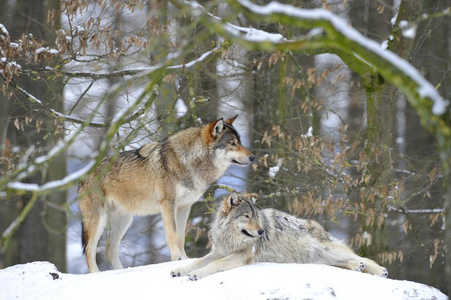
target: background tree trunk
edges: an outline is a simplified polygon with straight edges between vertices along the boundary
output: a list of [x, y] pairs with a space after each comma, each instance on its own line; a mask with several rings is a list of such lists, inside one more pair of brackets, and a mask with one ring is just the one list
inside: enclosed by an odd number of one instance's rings
[[[55, 264], [61, 272], [66, 270], [66, 212], [65, 208], [66, 198], [66, 192], [55, 192], [47, 196], [40, 196], [30, 213], [15, 235], [3, 258], [6, 265], [42, 260], [48, 260]], [[0, 105], [2, 113], [2, 125], [1, 140], [9, 140], [12, 147], [19, 147], [24, 150], [41, 141], [40, 145], [45, 151], [55, 146], [57, 140], [64, 136], [63, 124], [46, 118], [33, 110], [33, 106], [24, 96], [17, 94], [9, 99], [0, 94]], [[22, 33], [27, 32], [32, 33], [38, 40], [45, 39], [52, 45], [56, 37], [54, 31], [47, 22], [47, 11], [51, 9], [59, 10], [60, 1], [56, 0], [19, 0], [14, 2], [0, 0], [0, 6], [7, 14], [3, 16], [2, 22], [9, 24], [11, 41], [18, 39]], [[32, 76], [24, 74], [20, 77], [17, 84], [40, 99], [46, 99], [45, 105], [58, 111], [63, 111], [62, 84], [62, 79], [54, 80], [46, 80], [46, 85], [38, 81]], [[60, 155], [51, 162], [46, 172], [37, 172], [28, 182], [41, 183], [63, 178], [66, 174], [65, 155]], [[2, 220], [10, 220], [10, 216], [15, 216], [28, 202], [29, 196], [16, 196], [5, 211], [0, 212]], [[34, 124], [38, 121], [47, 119], [43, 124], [40, 132]], [[25, 117], [33, 118], [29, 126], [25, 124]], [[35, 149], [32, 157], [40, 156], [39, 149]], [[17, 129], [14, 123], [16, 119], [23, 128]], [[59, 18], [56, 19], [55, 27], [60, 28]]]

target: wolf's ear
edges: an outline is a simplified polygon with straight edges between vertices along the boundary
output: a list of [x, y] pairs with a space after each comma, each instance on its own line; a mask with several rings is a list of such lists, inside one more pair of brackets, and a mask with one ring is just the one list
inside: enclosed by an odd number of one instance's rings
[[213, 137], [217, 137], [217, 135], [221, 133], [223, 130], [224, 126], [224, 122], [222, 118], [218, 120], [210, 123], [210, 133], [211, 133]]
[[229, 196], [229, 200], [230, 206], [236, 206], [238, 205], [240, 201], [238, 195], [239, 194], [232, 192]]
[[238, 113], [237, 115], [225, 121], [227, 124], [232, 125], [234, 121], [235, 121], [238, 116]]
[[237, 206], [239, 203], [239, 198], [237, 194], [235, 193], [231, 193], [224, 199], [223, 206], [223, 210], [226, 215], [231, 211], [233, 207]]
[[252, 202], [255, 204], [258, 198], [258, 194], [254, 193], [250, 193], [252, 194], [249, 194], [249, 196]]

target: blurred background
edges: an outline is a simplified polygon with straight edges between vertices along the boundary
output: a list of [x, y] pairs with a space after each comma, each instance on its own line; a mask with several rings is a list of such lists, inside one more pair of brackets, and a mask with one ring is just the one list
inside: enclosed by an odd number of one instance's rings
[[[336, 55], [327, 53], [275, 52], [252, 51], [224, 41], [191, 15], [178, 9], [169, 1], [108, 1], [0, 0], [1, 91], [0, 102], [1, 184], [16, 181], [41, 184], [58, 180], [81, 169], [94, 158], [100, 157], [107, 140], [106, 154], [137, 148], [151, 141], [159, 141], [180, 129], [239, 114], [235, 124], [244, 143], [258, 159], [249, 167], [232, 166], [218, 183], [210, 188], [201, 200], [194, 205], [190, 216], [185, 247], [190, 258], [202, 256], [209, 252], [207, 232], [222, 197], [229, 192], [223, 188], [259, 193], [259, 207], [273, 207], [304, 218], [315, 219], [336, 237], [349, 243], [357, 253], [371, 258], [388, 268], [389, 278], [421, 282], [438, 288], [446, 293], [448, 288], [444, 278], [445, 232], [443, 187], [436, 140], [422, 125], [416, 112], [398, 89], [376, 77], [370, 87]], [[450, 66], [451, 58], [451, 20], [449, 14], [450, 1], [423, 0], [303, 1], [283, 1], [301, 8], [323, 8], [337, 14], [358, 31], [411, 63], [447, 99], [451, 94]], [[3, 235], [0, 268], [22, 263], [43, 260], [53, 262], [61, 272], [84, 273], [88, 271], [81, 248], [81, 226], [77, 200], [77, 185], [72, 182], [47, 192], [3, 192], [0, 199], [0, 231]], [[120, 254], [124, 266], [129, 267], [164, 262], [170, 259], [160, 215], [136, 218], [121, 243]], [[221, 2], [201, 1], [206, 10], [238, 26], [250, 27], [290, 38], [305, 35], [308, 31], [277, 24], [250, 22]], [[32, 170], [28, 168], [37, 157], [50, 158], [52, 149], [63, 139], [66, 148]], [[105, 235], [101, 240], [97, 259], [101, 270], [112, 269], [105, 256]], [[163, 63], [169, 67], [156, 84], [150, 84], [152, 71]], [[117, 129], [111, 135], [111, 126], [122, 112], [130, 112]], [[17, 169], [28, 174], [22, 178]], [[27, 216], [20, 213], [29, 208]]]

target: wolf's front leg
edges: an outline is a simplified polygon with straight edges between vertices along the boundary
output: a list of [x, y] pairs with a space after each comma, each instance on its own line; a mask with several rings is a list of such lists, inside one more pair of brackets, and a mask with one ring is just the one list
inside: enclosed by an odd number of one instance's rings
[[253, 263], [254, 262], [253, 258], [245, 253], [234, 253], [226, 257], [216, 260], [207, 265], [206, 266], [188, 273], [190, 280], [197, 280], [207, 276], [215, 273], [232, 269], [238, 267]]
[[175, 205], [173, 200], [167, 200], [165, 199], [160, 202], [162, 218], [164, 227], [166, 232], [167, 244], [170, 250], [171, 256], [171, 260], [175, 260], [184, 259], [182, 252], [179, 248], [177, 231], [176, 230]]
[[201, 258], [197, 259], [193, 262], [183, 267], [177, 268], [172, 271], [171, 272], [171, 276], [174, 277], [184, 276], [188, 274], [190, 272], [196, 270], [205, 266], [212, 262], [220, 257], [213, 253], [210, 253], [205, 256]]
[[189, 205], [181, 206], [177, 207], [176, 212], [176, 228], [177, 234], [178, 246], [181, 252], [181, 256], [180, 259], [184, 259], [188, 258], [188, 257], [185, 252], [184, 246], [185, 242], [185, 234], [188, 217], [191, 209], [192, 204], [187, 204]]

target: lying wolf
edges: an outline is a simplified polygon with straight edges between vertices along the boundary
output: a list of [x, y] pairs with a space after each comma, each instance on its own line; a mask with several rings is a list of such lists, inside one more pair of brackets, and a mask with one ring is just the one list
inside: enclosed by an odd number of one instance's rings
[[316, 221], [301, 219], [274, 209], [258, 209], [255, 204], [257, 194], [242, 194], [232, 193], [224, 199], [222, 209], [218, 212], [209, 234], [212, 244], [212, 251], [202, 258], [198, 259], [184, 267], [176, 269], [171, 272], [172, 277], [188, 275], [191, 280], [196, 280], [212, 274], [218, 272], [257, 262], [292, 263], [312, 263], [325, 264], [373, 274], [384, 277], [388, 275], [387, 270], [372, 260], [358, 256], [351, 249], [334, 238]]
[[132, 222], [133, 215], [148, 215], [161, 213], [172, 260], [187, 258], [184, 249], [186, 223], [192, 204], [198, 200], [211, 184], [219, 179], [231, 164], [246, 165], [254, 161], [254, 156], [241, 143], [240, 137], [232, 124], [236, 117], [226, 120], [220, 119], [198, 127], [187, 128], [176, 133], [159, 143], [150, 143], [137, 150], [122, 152], [114, 159], [106, 157], [98, 169], [79, 185], [79, 204], [82, 217], [82, 242], [90, 272], [99, 271], [96, 261], [96, 252], [97, 244], [105, 228], [108, 227], [110, 231], [107, 247], [108, 256], [115, 269], [123, 268], [118, 255], [120, 241]]

